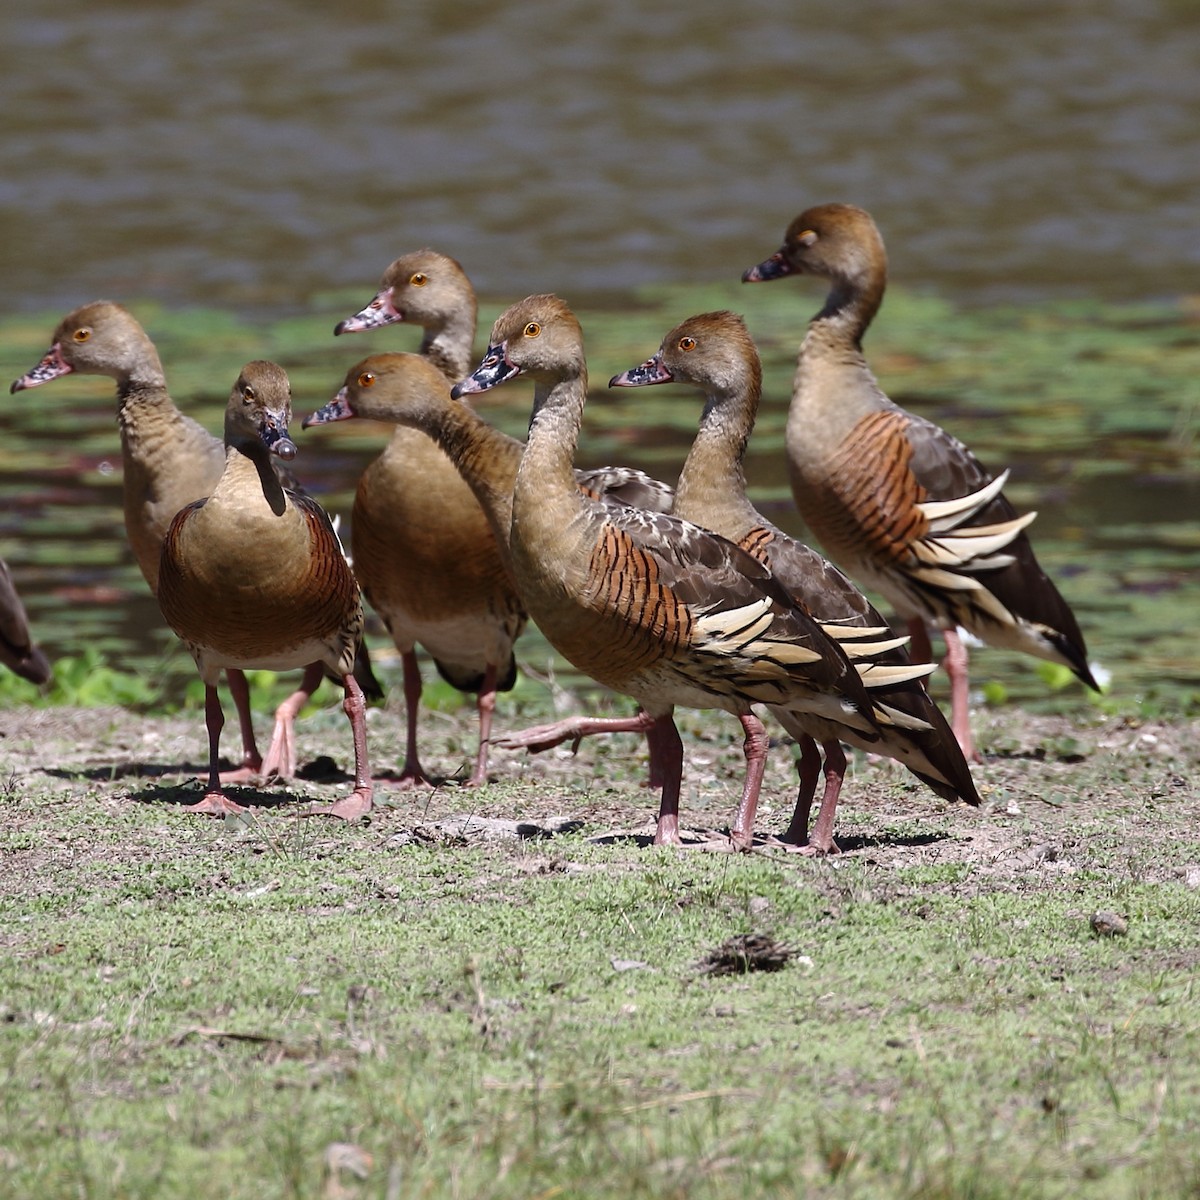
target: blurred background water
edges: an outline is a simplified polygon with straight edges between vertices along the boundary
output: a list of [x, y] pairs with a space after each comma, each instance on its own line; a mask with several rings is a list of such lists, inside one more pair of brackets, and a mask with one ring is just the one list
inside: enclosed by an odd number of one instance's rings
[[[25, 7], [7, 14], [0, 50], [3, 168], [0, 172], [0, 321], [26, 334], [0, 346], [10, 379], [32, 366], [62, 312], [96, 297], [230, 315], [249, 325], [327, 309], [330, 294], [368, 300], [385, 265], [399, 253], [427, 244], [458, 257], [492, 308], [536, 290], [557, 290], [576, 305], [622, 309], [639, 288], [683, 286], [668, 317], [647, 316], [644, 353], [692, 306], [686, 289], [728, 285], [720, 302], [744, 308], [740, 271], [775, 248], [789, 219], [808, 204], [838, 199], [868, 207], [884, 229], [896, 283], [966, 308], [1090, 298], [1110, 303], [1169, 301], [1197, 293], [1200, 279], [1200, 11], [1191, 0], [1099, 0], [1048, 5], [1027, 0], [869, 0], [842, 7], [785, 0], [655, 6], [612, 0], [514, 0], [507, 5], [259, 0], [254, 4], [112, 0], [78, 9]], [[71, 380], [50, 385], [90, 398], [97, 450], [81, 454], [70, 430], [46, 430], [58, 467], [29, 452], [38, 417], [8, 415], [0, 473], [10, 508], [0, 538], [47, 641], [61, 653], [79, 636], [64, 576], [22, 537], [34, 520], [72, 540], [93, 597], [112, 561], [124, 637], [164, 636], [122, 544], [110, 460], [118, 464], [108, 382]], [[1097, 533], [1096, 505], [1118, 524], [1145, 473], [1041, 496], [1030, 469], [1024, 499], [1045, 512], [1034, 532], [1070, 527]], [[1199, 496], [1194, 471], [1169, 471], [1135, 501], [1138, 545], [1158, 522], [1190, 521], [1182, 543], [1189, 554]], [[778, 394], [762, 423], [774, 465], [759, 476], [782, 510]], [[187, 363], [163, 353], [174, 394], [188, 408]], [[1023, 444], [1014, 478], [1039, 455], [1061, 454], [1058, 447]], [[331, 361], [343, 364], [369, 347], [330, 340]], [[667, 439], [677, 467], [691, 433], [685, 421]], [[219, 401], [240, 364], [204, 390]], [[413, 342], [390, 333], [373, 348], [408, 348]], [[968, 413], [953, 428], [972, 442]]]
[[0, 55], [0, 91], [6, 128], [0, 190], [5, 308], [66, 308], [101, 294], [245, 308], [298, 304], [329, 285], [372, 282], [400, 249], [431, 243], [460, 258], [483, 291], [506, 296], [553, 288], [573, 297], [650, 282], [733, 277], [777, 242], [789, 218], [808, 204], [839, 198], [870, 208], [885, 229], [896, 277], [970, 301], [1068, 294], [1140, 298], [1194, 288], [1200, 260], [1196, 215], [1200, 178], [1200, 14], [1192, 0], [967, 0], [868, 0], [844, 6], [777, 0], [659, 6], [616, 0], [511, 0], [506, 4], [364, 1], [349, 6], [292, 0], [179, 5], [153, 0], [112, 0], [80, 8], [25, 6], [8, 14]]

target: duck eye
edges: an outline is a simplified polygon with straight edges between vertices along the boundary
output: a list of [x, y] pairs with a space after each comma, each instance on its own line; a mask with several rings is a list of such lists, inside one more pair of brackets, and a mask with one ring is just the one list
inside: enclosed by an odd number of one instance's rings
[[695, 339], [689, 336], [685, 336], [680, 339], [678, 343], [679, 349], [686, 351], [691, 351], [696, 347], [696, 343]]
[[92, 333], [91, 329], [87, 327], [83, 327], [75, 330], [73, 334], [74, 341], [78, 343], [83, 343], [89, 340]]
[[256, 398], [256, 393], [254, 388], [249, 385], [245, 385], [243, 389], [243, 397], [246, 403], [252, 403]]
[[374, 373], [369, 371], [364, 371], [358, 375], [357, 382], [360, 387], [367, 388], [373, 386], [376, 381], [376, 377]]
[[797, 235], [796, 240], [799, 245], [806, 247], [810, 247], [817, 242], [819, 236], [815, 230], [807, 229]]
[[539, 323], [530, 321], [524, 328], [523, 332], [525, 336], [531, 338], [539, 336], [541, 331], [541, 327]]
[[422, 272], [416, 272], [410, 276], [410, 284], [417, 287], [425, 286], [428, 281], [428, 276]]

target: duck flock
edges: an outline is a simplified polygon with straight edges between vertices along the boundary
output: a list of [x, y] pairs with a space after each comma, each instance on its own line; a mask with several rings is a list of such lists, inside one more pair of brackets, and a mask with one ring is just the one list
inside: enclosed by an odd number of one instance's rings
[[[348, 559], [326, 512], [291, 476], [290, 385], [284, 368], [267, 361], [248, 362], [231, 389], [221, 441], [173, 405], [155, 346], [129, 311], [108, 300], [85, 305], [63, 318], [42, 361], [11, 385], [14, 393], [72, 373], [103, 374], [116, 380], [127, 537], [166, 620], [193, 656], [205, 686], [209, 765], [205, 796], [190, 809], [219, 815], [242, 808], [224, 789], [230, 782], [284, 780], [295, 774], [294, 719], [325, 675], [341, 685], [356, 758], [352, 791], [321, 812], [352, 821], [371, 811], [376, 783], [368, 760], [366, 702], [378, 690], [363, 645], [363, 596], [382, 619], [402, 657], [406, 753], [393, 787], [428, 785], [418, 750], [419, 644], [453, 686], [478, 698], [479, 747], [467, 786], [487, 783], [489, 746], [541, 750], [599, 732], [645, 733], [650, 784], [662, 791], [654, 842], [678, 845], [683, 752], [673, 708], [723, 709], [744, 730], [745, 782], [724, 846], [750, 848], [768, 744], [764, 716], [774, 718], [799, 745], [797, 804], [788, 828], [770, 841], [804, 853], [830, 853], [848, 746], [896, 759], [939, 796], [977, 806], [964, 634], [1062, 664], [1096, 689], [1077, 620], [1036, 559], [1026, 530], [1036, 514], [1018, 514], [1003, 494], [1008, 471], [992, 474], [949, 432], [896, 406], [876, 383], [861, 342], [882, 301], [888, 272], [883, 241], [870, 214], [849, 204], [824, 204], [799, 214], [777, 251], [742, 275], [748, 284], [808, 273], [826, 280], [829, 292], [801, 340], [785, 441], [796, 507], [828, 558], [769, 523], [748, 500], [742, 462], [761, 394], [760, 357], [742, 319], [728, 310], [692, 315], [665, 335], [654, 354], [608, 381], [613, 388], [685, 383], [705, 396], [699, 431], [674, 488], [627, 467], [574, 468], [589, 385], [581, 327], [568, 306], [553, 294], [527, 296], [496, 319], [482, 361], [472, 359], [476, 296], [459, 263], [428, 248], [395, 260], [370, 304], [335, 327], [342, 335], [404, 321], [424, 329], [418, 352], [373, 354], [350, 368], [334, 398], [302, 421], [305, 428], [358, 417], [396, 425], [391, 441], [358, 481]], [[497, 737], [492, 730], [496, 696], [515, 684], [514, 645], [529, 619], [575, 668], [638, 704], [631, 717], [576, 717]], [[49, 677], [6, 569], [0, 570], [0, 661], [37, 683]], [[524, 375], [536, 389], [527, 441], [514, 440], [484, 421], [468, 399]], [[255, 742], [245, 670], [304, 668], [300, 687], [279, 707], [265, 756]], [[237, 712], [242, 751], [236, 770], [219, 772], [222, 671]], [[952, 708], [948, 721], [928, 694], [932, 627], [944, 638]], [[894, 629], [861, 589], [881, 595], [897, 616]]]

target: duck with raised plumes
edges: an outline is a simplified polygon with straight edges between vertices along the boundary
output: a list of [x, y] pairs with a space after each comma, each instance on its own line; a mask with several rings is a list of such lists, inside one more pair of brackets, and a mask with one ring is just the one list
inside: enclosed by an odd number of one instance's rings
[[983, 641], [1066, 665], [1087, 686], [1099, 690], [1088, 664], [1084, 640], [1072, 610], [1040, 566], [1025, 530], [1037, 514], [1019, 515], [1002, 493], [1009, 473], [991, 474], [963, 443], [932, 422], [901, 409], [882, 391], [863, 355], [862, 338], [881, 305], [887, 281], [887, 260], [882, 237], [868, 212], [849, 204], [826, 204], [806, 210], [790, 224], [780, 250], [742, 275], [749, 283], [808, 273], [829, 282], [825, 304], [812, 320], [800, 348], [785, 435], [793, 495], [801, 515], [829, 556], [856, 581], [881, 593], [909, 625], [914, 658], [929, 657], [928, 624], [940, 630], [946, 642], [952, 725], [967, 758], [978, 758], [970, 725], [967, 650], [958, 632], [960, 626]]
[[[741, 317], [724, 310], [690, 317], [665, 336], [657, 352], [647, 361], [612, 378], [609, 386], [632, 387], [678, 382], [702, 389], [706, 396], [699, 429], [677, 482], [674, 514], [730, 539], [767, 566], [795, 600], [813, 614], [850, 655], [874, 699], [878, 736], [865, 739], [855, 726], [800, 712], [779, 711], [776, 715], [798, 742], [800, 785], [795, 813], [783, 840], [820, 854], [834, 850], [833, 822], [847, 764], [841, 742], [898, 759], [941, 796], [977, 806], [980, 802], [966, 762], [949, 727], [912, 668], [908, 654], [870, 602], [846, 576], [810, 547], [783, 532], [758, 512], [747, 495], [743, 459], [755, 421], [762, 389], [760, 357]], [[809, 817], [824, 753], [825, 784], [817, 824], [810, 832]]]

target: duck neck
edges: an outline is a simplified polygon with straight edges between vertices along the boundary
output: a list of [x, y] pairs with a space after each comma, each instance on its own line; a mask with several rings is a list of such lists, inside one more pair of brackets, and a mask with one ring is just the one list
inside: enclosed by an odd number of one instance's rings
[[552, 382], [537, 381], [528, 438], [517, 478], [514, 501], [520, 496], [526, 505], [537, 508], [552, 497], [579, 498], [574, 474], [574, 459], [578, 443], [587, 391], [586, 367], [577, 372]]
[[474, 308], [469, 306], [462, 311], [451, 313], [442, 324], [424, 330], [419, 353], [433, 364], [450, 382], [458, 382], [470, 373], [472, 365], [472, 344], [474, 339], [476, 318]]
[[287, 508], [286, 494], [273, 468], [270, 452], [258, 442], [239, 442], [226, 445], [226, 466], [220, 481], [213, 492], [213, 500], [234, 497], [236, 504], [244, 505], [248, 496], [261, 491], [264, 502], [275, 516], [281, 516]]
[[507, 563], [513, 501], [513, 489], [523, 449], [522, 444], [486, 422], [466, 404], [451, 402], [418, 424], [422, 432], [433, 439], [452, 462], [474, 494], [490, 524], [503, 557]]
[[113, 364], [114, 368], [104, 372], [115, 377], [119, 402], [124, 403], [126, 397], [135, 398], [146, 397], [154, 401], [166, 393], [166, 381], [160, 358], [152, 341], [139, 330], [140, 336], [132, 333]]
[[699, 429], [680, 474], [672, 511], [675, 515], [737, 540], [752, 523], [753, 510], [747, 498], [743, 459], [748, 440], [753, 428], [760, 392], [751, 388], [742, 393], [715, 391], [708, 393]]
[[156, 350], [148, 339], [129, 365], [115, 374], [119, 416], [134, 406], [174, 406], [167, 391], [165, 375]]
[[861, 355], [862, 338], [879, 309], [886, 285], [886, 269], [877, 266], [853, 276], [834, 276], [824, 306], [812, 320], [805, 342], [815, 348]]
[[531, 613], [540, 610], [542, 599], [559, 594], [575, 560], [574, 553], [590, 538], [590, 520], [597, 506], [578, 489], [573, 467], [587, 389], [586, 370], [551, 383], [537, 382], [528, 440], [518, 469], [514, 491], [510, 540], [515, 579]]

